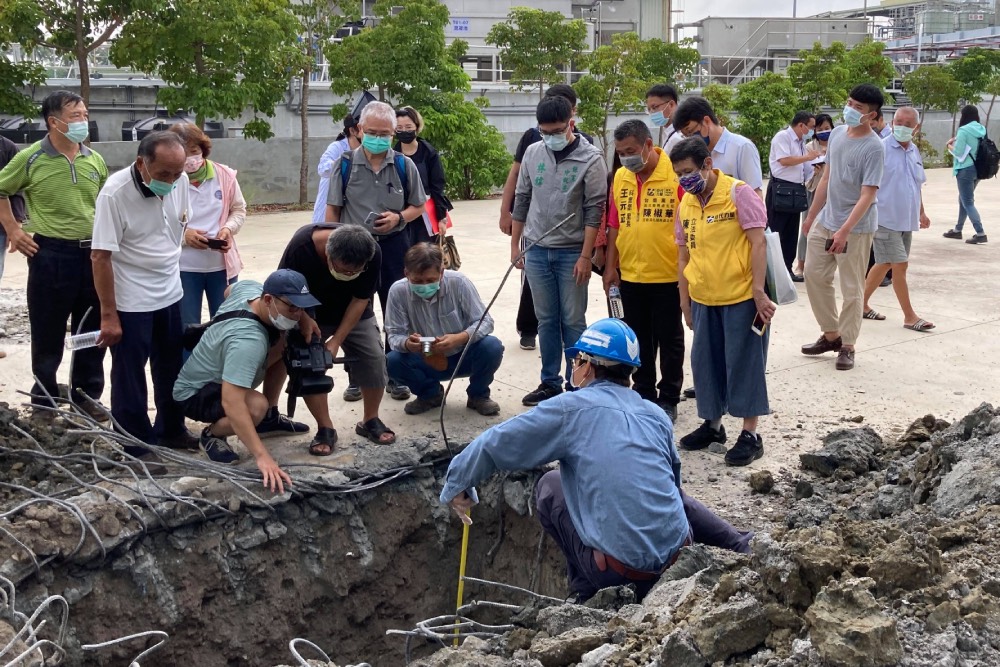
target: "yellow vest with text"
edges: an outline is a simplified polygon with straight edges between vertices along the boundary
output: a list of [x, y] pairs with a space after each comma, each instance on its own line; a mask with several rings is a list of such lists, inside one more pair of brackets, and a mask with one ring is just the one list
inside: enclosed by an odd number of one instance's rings
[[669, 158], [661, 148], [655, 147], [660, 159], [649, 179], [641, 185], [641, 197], [637, 197], [638, 183], [636, 175], [623, 167], [616, 172], [613, 184], [613, 192], [619, 220], [616, 244], [619, 256], [619, 270], [622, 281], [639, 283], [661, 283], [678, 282], [678, 251], [674, 233], [675, 210], [677, 203], [678, 179]]
[[750, 241], [739, 223], [737, 209], [733, 196], [735, 187], [743, 183], [715, 169], [718, 180], [711, 198], [703, 208], [698, 196], [687, 193], [681, 200], [679, 214], [689, 254], [689, 260], [684, 270], [690, 297], [694, 301], [707, 306], [719, 306], [735, 304], [751, 299], [753, 294]]

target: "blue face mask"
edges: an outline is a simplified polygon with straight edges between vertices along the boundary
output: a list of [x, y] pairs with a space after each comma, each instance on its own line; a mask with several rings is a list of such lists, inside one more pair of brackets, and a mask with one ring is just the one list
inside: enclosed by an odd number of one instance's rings
[[859, 111], [849, 106], [845, 106], [843, 113], [843, 117], [846, 124], [850, 127], [856, 127], [860, 125], [863, 114]]
[[665, 117], [662, 111], [657, 111], [650, 115], [650, 120], [652, 124], [656, 127], [664, 127], [670, 123], [670, 119], [667, 117]]
[[560, 151], [566, 148], [569, 143], [569, 139], [564, 134], [552, 135], [542, 134], [542, 139], [547, 148], [554, 152]]
[[364, 133], [361, 144], [362, 144], [363, 148], [374, 155], [382, 154], [387, 152], [391, 145], [391, 137], [375, 137]]
[[424, 299], [429, 299], [435, 296], [438, 292], [440, 288], [440, 282], [433, 282], [435, 283], [421, 284], [408, 283], [412, 293], [417, 296]]
[[893, 126], [892, 131], [894, 136], [899, 143], [909, 143], [913, 138], [915, 129], [904, 126]]
[[813, 129], [809, 129], [802, 139], [805, 141], [810, 140], [814, 135], [814, 131]]
[[89, 123], [86, 121], [75, 122], [67, 123], [67, 130], [62, 134], [69, 140], [74, 143], [81, 143], [86, 140], [89, 134]]
[[825, 130], [815, 134], [816, 139], [820, 141], [828, 141], [832, 130]]
[[169, 195], [175, 189], [175, 183], [168, 183], [161, 181], [152, 178], [147, 171], [145, 176], [151, 180], [146, 186], [156, 195], [162, 197]]

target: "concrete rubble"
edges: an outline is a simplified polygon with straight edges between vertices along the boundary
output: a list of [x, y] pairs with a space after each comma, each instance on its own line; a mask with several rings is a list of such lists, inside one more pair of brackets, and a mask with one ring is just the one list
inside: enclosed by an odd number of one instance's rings
[[1000, 664], [1000, 456], [1000, 411], [986, 404], [951, 425], [928, 415], [914, 422], [897, 441], [885, 441], [869, 427], [836, 430], [825, 438], [817, 451], [801, 454], [799, 470], [757, 471], [747, 479], [754, 491], [781, 503], [783, 517], [753, 541], [753, 555], [741, 556], [698, 545], [686, 549], [641, 604], [599, 610], [600, 605], [557, 605], [520, 619], [523, 625], [501, 637], [435, 653], [412, 664], [422, 667], [493, 664], [491, 657], [548, 667], [603, 665], [621, 667], [715, 667], [719, 665], [865, 667], [968, 667]]

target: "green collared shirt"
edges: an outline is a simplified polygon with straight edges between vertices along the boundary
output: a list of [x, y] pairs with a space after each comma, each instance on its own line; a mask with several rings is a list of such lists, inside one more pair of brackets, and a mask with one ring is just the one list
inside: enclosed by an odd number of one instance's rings
[[60, 153], [47, 137], [19, 152], [0, 173], [0, 197], [8, 197], [22, 190], [26, 201], [29, 220], [24, 231], [54, 238], [72, 240], [91, 239], [97, 195], [108, 177], [108, 170], [104, 160], [98, 153], [83, 145], [73, 161]]

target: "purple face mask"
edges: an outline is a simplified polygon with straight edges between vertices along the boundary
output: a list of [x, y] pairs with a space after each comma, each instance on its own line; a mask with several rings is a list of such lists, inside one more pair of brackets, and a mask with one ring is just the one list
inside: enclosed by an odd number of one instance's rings
[[679, 179], [679, 182], [684, 191], [693, 194], [698, 194], [702, 192], [706, 185], [706, 180], [699, 171], [685, 175]]

